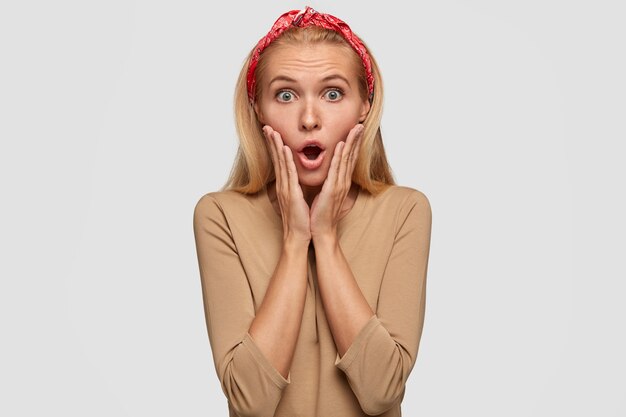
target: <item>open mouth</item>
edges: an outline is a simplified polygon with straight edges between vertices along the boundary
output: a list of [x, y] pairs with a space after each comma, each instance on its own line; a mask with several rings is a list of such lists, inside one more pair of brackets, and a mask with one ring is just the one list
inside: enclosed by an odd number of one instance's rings
[[315, 145], [310, 145], [303, 148], [302, 152], [306, 157], [306, 158], [310, 160], [314, 160], [318, 158], [318, 157], [322, 151], [323, 150], [319, 147]]
[[308, 140], [304, 146], [297, 152], [300, 163], [299, 165], [306, 170], [312, 171], [316, 170], [322, 166], [325, 158], [326, 152], [323, 144], [315, 140]]

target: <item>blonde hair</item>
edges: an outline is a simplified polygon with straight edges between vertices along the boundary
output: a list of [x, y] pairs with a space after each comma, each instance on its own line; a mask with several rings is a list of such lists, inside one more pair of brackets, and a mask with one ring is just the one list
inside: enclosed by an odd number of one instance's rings
[[[247, 194], [257, 193], [275, 178], [271, 157], [262, 132], [262, 125], [259, 121], [253, 105], [249, 101], [247, 90], [247, 71], [254, 49], [245, 60], [236, 85], [234, 103], [235, 122], [240, 143], [230, 175], [222, 190], [232, 190]], [[395, 183], [384, 149], [380, 127], [382, 114], [383, 94], [382, 80], [377, 63], [364, 43], [370, 57], [374, 79], [374, 93], [369, 112], [363, 124], [364, 130], [360, 151], [352, 177], [353, 182], [375, 195]], [[262, 96], [261, 81], [271, 51], [284, 45], [302, 45], [327, 43], [345, 47], [351, 51], [355, 66], [358, 66], [359, 90], [363, 100], [367, 99], [367, 86], [365, 70], [360, 57], [341, 35], [334, 31], [314, 26], [304, 28], [294, 27], [286, 31], [261, 53], [255, 73], [257, 79], [255, 95], [257, 100]]]

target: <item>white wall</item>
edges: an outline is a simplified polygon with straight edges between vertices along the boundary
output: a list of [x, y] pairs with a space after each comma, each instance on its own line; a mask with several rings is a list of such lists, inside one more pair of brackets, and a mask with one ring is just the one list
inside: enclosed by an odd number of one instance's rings
[[[446, 1], [405, 3], [349, 1], [308, 3], [316, 9], [343, 17], [371, 48], [382, 69], [386, 90], [383, 136], [398, 183], [420, 189], [431, 199], [433, 222], [426, 320], [418, 361], [409, 380], [403, 410], [407, 416], [581, 417], [626, 415], [624, 267], [626, 213], [624, 153], [626, 99], [623, 1]], [[0, 210], [0, 331], [0, 414], [10, 416], [226, 416], [226, 402], [215, 375], [203, 315], [200, 283], [192, 229], [192, 210], [200, 196], [223, 185], [237, 148], [231, 108], [234, 83], [244, 57], [282, 12], [303, 7], [301, 2], [226, 2], [215, 8], [207, 1], [110, 1], [14, 1], [0, 6]]]

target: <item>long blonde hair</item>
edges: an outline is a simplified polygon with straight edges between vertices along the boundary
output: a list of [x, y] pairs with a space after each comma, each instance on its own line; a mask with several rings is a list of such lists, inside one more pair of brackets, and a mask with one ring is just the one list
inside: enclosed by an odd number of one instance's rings
[[[235, 122], [240, 143], [230, 175], [222, 190], [232, 190], [247, 194], [256, 193], [275, 178], [271, 157], [265, 143], [262, 131], [262, 126], [248, 97], [247, 88], [247, 71], [254, 49], [245, 60], [236, 85], [234, 103]], [[377, 63], [364, 43], [370, 57], [374, 79], [374, 93], [369, 113], [363, 123], [364, 129], [360, 151], [352, 177], [353, 181], [374, 195], [395, 184], [391, 170], [386, 158], [380, 127], [382, 114], [383, 94], [382, 80]], [[255, 73], [257, 79], [255, 96], [258, 101], [263, 93], [261, 89], [263, 73], [272, 50], [285, 45], [305, 45], [327, 43], [344, 47], [351, 52], [354, 63], [358, 68], [360, 92], [363, 101], [367, 96], [367, 85], [364, 67], [359, 56], [339, 33], [335, 31], [313, 26], [303, 28], [293, 27], [286, 31], [261, 53]]]

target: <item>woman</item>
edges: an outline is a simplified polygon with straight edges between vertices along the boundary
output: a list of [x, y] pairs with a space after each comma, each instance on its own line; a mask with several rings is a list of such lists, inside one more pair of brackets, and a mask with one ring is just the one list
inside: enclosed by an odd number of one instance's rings
[[309, 8], [284, 13], [248, 56], [237, 83], [235, 109], [240, 146], [230, 179], [222, 191], [204, 194], [195, 207], [194, 228], [208, 332], [217, 374], [229, 404], [230, 416], [400, 416], [405, 384], [415, 362], [424, 320], [425, 288], [431, 229], [431, 212], [428, 198], [419, 190], [395, 185], [385, 155], [380, 130], [383, 90], [379, 70], [369, 50], [343, 21]]

